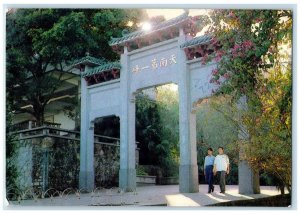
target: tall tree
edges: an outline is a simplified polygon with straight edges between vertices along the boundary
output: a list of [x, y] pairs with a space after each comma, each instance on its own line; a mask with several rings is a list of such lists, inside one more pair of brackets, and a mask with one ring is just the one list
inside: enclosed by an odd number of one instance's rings
[[[146, 17], [144, 10], [140, 10], [134, 9], [130, 10], [112, 9], [17, 9], [7, 12], [6, 17], [7, 22], [6, 27], [6, 38], [7, 44], [6, 48], [7, 56], [7, 85], [8, 95], [7, 99], [12, 103], [13, 110], [20, 112], [25, 112], [34, 116], [39, 124], [44, 123], [44, 113], [46, 105], [60, 85], [67, 65], [75, 59], [85, 56], [87, 52], [96, 57], [103, 57], [109, 60], [115, 60], [119, 57], [110, 50], [108, 43], [112, 36], [117, 37], [121, 36], [123, 28], [127, 28], [130, 31], [136, 29], [137, 25], [142, 19]], [[26, 105], [31, 105], [33, 108], [20, 108]], [[131, 25], [127, 25], [130, 21]]]
[[248, 131], [250, 144], [246, 144], [246, 158], [252, 167], [273, 174], [290, 190], [291, 184], [291, 139], [292, 135], [291, 130], [291, 112], [292, 100], [291, 69], [292, 19], [292, 11], [286, 10], [212, 10], [210, 16], [211, 26], [208, 32], [213, 36], [212, 45], [215, 50], [215, 55], [209, 58], [218, 62], [218, 68], [212, 71], [213, 77], [211, 81], [217, 84], [223, 83], [215, 95], [226, 94], [233, 102], [233, 108], [238, 111], [234, 103], [243, 96], [247, 96], [247, 109], [241, 111], [243, 117], [231, 117], [231, 119], [243, 124]]

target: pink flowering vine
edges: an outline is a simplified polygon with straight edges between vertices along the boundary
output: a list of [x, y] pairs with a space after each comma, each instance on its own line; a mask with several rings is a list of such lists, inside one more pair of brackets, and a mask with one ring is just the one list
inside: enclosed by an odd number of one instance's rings
[[236, 17], [233, 11], [229, 11], [231, 12], [228, 14], [228, 17], [232, 18], [236, 18]]
[[226, 79], [227, 79], [231, 76], [227, 73], [226, 73], [222, 76]]
[[218, 62], [220, 61], [225, 52], [221, 50], [217, 51], [216, 54], [215, 61]]
[[213, 69], [212, 71], [212, 75], [216, 76], [218, 74], [218, 70], [217, 69]]
[[251, 40], [247, 40], [245, 41], [244, 41], [240, 44], [235, 44], [233, 48], [231, 49], [232, 57], [234, 58], [241, 57], [245, 57], [246, 55], [245, 53], [251, 49], [254, 49], [255, 48], [253, 42]]
[[205, 54], [201, 59], [202, 66], [203, 65], [205, 65], [207, 63], [208, 59], [208, 54]]

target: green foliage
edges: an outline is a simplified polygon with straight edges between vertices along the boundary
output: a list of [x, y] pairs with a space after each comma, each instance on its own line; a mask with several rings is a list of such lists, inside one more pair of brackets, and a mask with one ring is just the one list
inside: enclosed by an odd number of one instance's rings
[[[224, 111], [237, 126], [243, 124], [245, 127], [244, 135], [249, 143], [237, 142], [236, 147], [245, 146], [245, 157], [252, 167], [273, 175], [290, 190], [291, 184], [291, 110], [292, 100], [291, 69], [292, 19], [292, 12], [288, 10], [213, 10], [210, 15], [211, 25], [209, 32], [214, 36], [213, 41], [213, 46], [215, 46], [216, 54], [215, 60], [219, 62], [218, 67], [213, 73], [214, 76], [212, 82], [218, 83], [219, 80], [224, 80], [224, 82], [215, 95], [227, 94], [231, 104], [232, 111]], [[243, 96], [247, 98], [247, 108], [238, 109], [235, 103]], [[231, 115], [230, 112], [237, 112]]]
[[172, 85], [167, 85], [165, 86], [157, 87], [157, 97], [158, 109], [161, 120], [162, 128], [162, 133], [161, 140], [162, 138], [161, 146], [165, 149], [166, 153], [164, 154], [162, 162], [164, 163], [164, 172], [166, 177], [173, 176], [178, 176], [179, 156], [179, 112], [178, 95], [178, 91], [172, 89]]
[[257, 117], [257, 111], [253, 110], [245, 113], [244, 122], [249, 127], [249, 132], [251, 136], [251, 144], [246, 147], [248, 157], [247, 158], [252, 166], [256, 167], [270, 174], [274, 175], [277, 179], [279, 184], [283, 184], [290, 191], [292, 180], [292, 132], [291, 121], [292, 99], [291, 92], [292, 88], [291, 84], [292, 84], [290, 72], [284, 74], [279, 70], [270, 70], [270, 76], [266, 82], [269, 89], [260, 96], [262, 107], [260, 111], [261, 115]]
[[215, 60], [220, 62], [217, 71], [214, 75], [216, 80], [226, 78], [225, 82], [219, 90], [219, 93], [224, 93], [234, 95], [233, 98], [238, 98], [243, 95], [252, 95], [256, 90], [258, 85], [268, 68], [279, 62], [278, 53], [285, 47], [279, 45], [291, 43], [292, 28], [292, 16], [291, 11], [263, 10], [212, 10], [210, 17], [212, 21], [209, 31], [214, 35], [213, 43], [217, 48]]
[[[53, 97], [56, 90], [61, 86], [66, 67], [71, 62], [76, 59], [84, 56], [88, 52], [96, 57], [103, 57], [109, 60], [116, 60], [119, 56], [111, 51], [108, 42], [112, 36], [121, 36], [122, 29], [127, 28], [130, 30], [136, 29], [136, 24], [145, 17], [145, 11], [136, 9], [131, 10], [111, 9], [18, 9], [15, 11], [9, 11], [6, 15], [6, 33], [7, 89], [9, 93], [9, 99], [14, 103], [13, 107], [15, 111], [28, 113], [34, 116], [40, 125], [44, 120], [44, 112], [49, 100]], [[20, 108], [26, 105], [32, 105], [32, 108]], [[133, 23], [132, 27], [126, 26], [129, 21]]]
[[136, 174], [139, 176], [148, 176], [148, 174], [144, 168], [143, 166], [139, 165], [138, 166], [136, 170]]
[[[228, 118], [229, 117], [222, 112], [230, 108], [228, 101], [219, 97], [214, 97], [201, 103], [197, 111], [197, 157], [199, 170], [200, 182], [204, 182], [204, 159], [207, 154], [207, 149], [211, 147], [214, 150], [213, 154], [215, 157], [218, 153], [217, 149], [220, 146], [224, 147], [224, 152], [229, 156], [231, 167], [230, 173], [227, 177], [227, 184], [238, 184], [238, 168], [237, 164], [238, 156], [238, 151], [234, 144], [237, 140], [237, 128], [234, 122]], [[222, 104], [216, 106], [215, 102]]]
[[140, 142], [139, 146], [140, 150], [140, 165], [155, 165], [160, 167], [159, 176], [169, 177], [178, 175], [179, 154], [178, 135], [179, 130], [178, 127], [178, 94], [162, 87], [156, 88], [156, 100], [152, 100], [147, 96], [143, 94], [137, 96], [136, 109], [136, 137], [138, 142]]
[[136, 139], [139, 143], [140, 153], [145, 155], [140, 155], [140, 164], [145, 165], [151, 165], [149, 164], [155, 165], [159, 164], [159, 153], [164, 152], [162, 147], [159, 146], [161, 141], [161, 130], [162, 128], [157, 108], [157, 104], [146, 95], [142, 94], [136, 96]]

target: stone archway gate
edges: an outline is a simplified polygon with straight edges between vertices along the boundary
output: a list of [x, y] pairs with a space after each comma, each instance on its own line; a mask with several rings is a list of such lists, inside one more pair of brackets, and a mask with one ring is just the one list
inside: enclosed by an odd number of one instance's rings
[[[206, 35], [198, 37], [194, 37], [199, 30], [195, 23], [199, 17], [190, 17], [186, 12], [180, 16], [162, 23], [155, 25], [151, 31], [138, 31], [125, 35], [121, 38], [113, 38], [110, 44], [114, 51], [121, 54], [121, 62], [108, 62], [88, 56], [76, 62], [74, 66], [82, 70], [81, 89], [81, 134], [79, 187], [90, 190], [94, 189], [94, 122], [96, 118], [106, 116], [115, 115], [120, 118], [120, 156], [119, 187], [127, 191], [132, 191], [136, 188], [135, 149], [135, 96], [138, 91], [149, 87], [171, 83], [178, 84], [179, 94], [180, 161], [179, 174], [179, 192], [198, 192], [198, 172], [196, 148], [196, 124], [195, 105], [204, 98], [210, 97], [217, 86], [210, 82], [211, 72], [217, 65], [213, 63], [203, 64], [201, 60], [203, 56], [213, 53], [209, 48], [211, 37]], [[239, 182], [240, 192], [253, 192], [255, 180], [250, 168], [243, 162], [241, 166], [243, 180]]]

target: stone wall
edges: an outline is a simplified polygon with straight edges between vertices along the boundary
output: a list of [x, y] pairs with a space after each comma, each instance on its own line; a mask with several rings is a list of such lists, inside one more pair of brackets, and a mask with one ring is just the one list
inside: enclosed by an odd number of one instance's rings
[[95, 187], [108, 187], [117, 186], [118, 184], [119, 162], [119, 148], [118, 146], [99, 144], [95, 144], [94, 154], [95, 180]]

